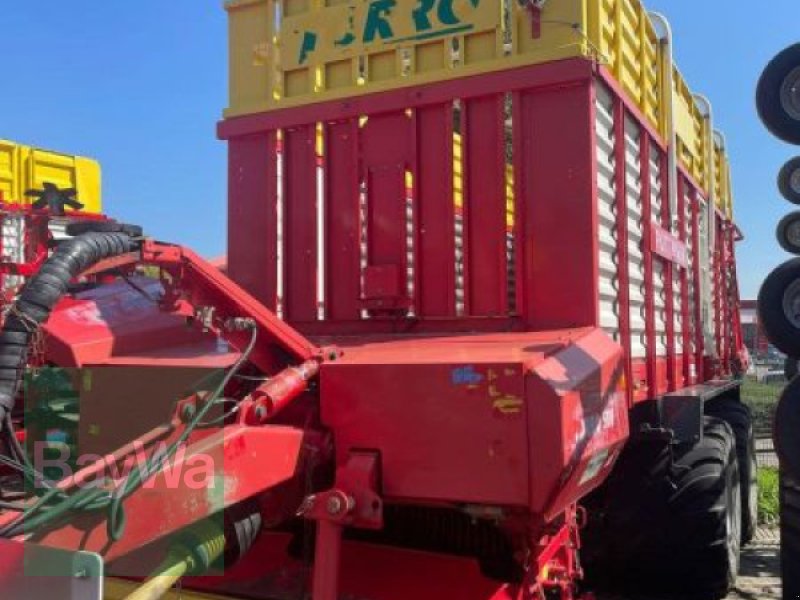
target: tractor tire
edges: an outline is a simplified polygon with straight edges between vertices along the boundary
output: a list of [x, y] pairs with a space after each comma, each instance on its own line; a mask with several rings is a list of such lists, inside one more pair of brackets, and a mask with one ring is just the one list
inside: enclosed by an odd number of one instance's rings
[[783, 471], [781, 478], [781, 556], [782, 571], [783, 599], [800, 599], [800, 482]]
[[763, 283], [758, 296], [758, 312], [759, 320], [769, 341], [782, 352], [789, 356], [800, 356], [800, 258], [794, 258], [784, 263], [771, 272]]
[[704, 416], [704, 436], [695, 446], [676, 446], [658, 441], [632, 442], [626, 449], [605, 487], [587, 502], [589, 521], [584, 532], [583, 559], [589, 585], [617, 592], [674, 594], [682, 598], [721, 599], [732, 587], [738, 574], [741, 543], [741, 491], [734, 431], [724, 420]]
[[791, 382], [795, 377], [800, 369], [799, 359], [791, 356], [787, 356], [784, 362], [784, 375], [787, 382]]
[[707, 405], [706, 414], [723, 420], [731, 426], [735, 436], [737, 457], [740, 477], [742, 524], [741, 529], [741, 545], [749, 544], [754, 538], [758, 523], [758, 470], [755, 437], [751, 409], [736, 398], [721, 398]]
[[778, 187], [781, 194], [786, 200], [794, 204], [800, 204], [800, 157], [796, 157], [785, 163], [780, 172], [778, 178]]
[[783, 141], [794, 144], [800, 144], [800, 86], [800, 44], [795, 44], [780, 52], [763, 71], [757, 87], [756, 102], [759, 115], [763, 123], [771, 133]]
[[796, 255], [800, 255], [800, 211], [793, 211], [782, 218], [779, 223], [776, 229], [776, 238], [779, 244], [786, 252]]

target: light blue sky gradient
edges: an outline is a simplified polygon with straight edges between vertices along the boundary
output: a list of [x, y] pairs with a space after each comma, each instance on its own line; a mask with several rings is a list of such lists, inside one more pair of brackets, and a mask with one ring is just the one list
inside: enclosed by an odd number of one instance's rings
[[[94, 156], [103, 163], [107, 213], [143, 225], [156, 237], [189, 245], [211, 257], [225, 252], [225, 145], [215, 139], [215, 125], [227, 100], [227, 29], [221, 0], [139, 0], [132, 2], [90, 0], [29, 0], [5, 3], [0, 12], [0, 77], [0, 137], [45, 147]], [[771, 138], [759, 124], [753, 102], [755, 83], [764, 64], [781, 48], [798, 40], [797, 0], [770, 0], [761, 4], [726, 0], [647, 0], [647, 7], [667, 14], [675, 31], [677, 61], [693, 89], [711, 97], [718, 126], [726, 132], [733, 168], [737, 218], [748, 239], [738, 248], [743, 296], [753, 297], [767, 272], [786, 257], [774, 240], [774, 224], [792, 208], [778, 195], [774, 181], [779, 167], [797, 151]]]

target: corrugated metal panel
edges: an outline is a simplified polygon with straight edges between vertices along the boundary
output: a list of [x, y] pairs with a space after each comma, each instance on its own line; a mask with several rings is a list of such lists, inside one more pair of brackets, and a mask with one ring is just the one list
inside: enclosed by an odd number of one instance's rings
[[[658, 258], [654, 258], [653, 263], [654, 295], [656, 343], [657, 355], [662, 356], [666, 355], [667, 343], [666, 328], [667, 324], [666, 307], [666, 277], [664, 261]], [[663, 207], [662, 197], [664, 181], [661, 171], [662, 159], [661, 152], [655, 143], [651, 143], [650, 152], [650, 178], [652, 217], [654, 222], [660, 224]]]
[[639, 139], [641, 128], [631, 117], [626, 117], [624, 128], [625, 132], [625, 160], [626, 164], [625, 177], [627, 208], [628, 248], [630, 290], [629, 288], [630, 308], [631, 352], [633, 358], [643, 358], [646, 354], [645, 284], [644, 255], [644, 234], [641, 170], [641, 157]]
[[694, 255], [695, 251], [692, 234], [693, 226], [693, 221], [692, 198], [687, 194], [685, 201], [685, 210], [686, 236], [687, 254], [689, 269], [687, 274], [688, 286], [688, 315], [686, 315], [686, 323], [690, 333], [690, 340], [689, 347], [685, 350], [693, 354], [696, 352], [696, 340], [695, 335], [697, 328], [695, 312], [696, 306], [696, 292], [694, 282], [694, 277], [692, 277], [692, 266], [694, 263]]
[[603, 85], [598, 82], [596, 92], [596, 136], [597, 142], [599, 234], [599, 307], [601, 327], [618, 341], [620, 328], [618, 295], [619, 287], [619, 269], [617, 256], [616, 193], [615, 179], [616, 163], [614, 152], [616, 142], [614, 130], [613, 99], [611, 92]]
[[660, 47], [655, 29], [646, 12], [646, 8], [637, 0], [594, 0], [587, 3], [590, 36], [605, 59], [605, 63], [626, 92], [654, 125], [659, 126], [661, 119], [660, 100], [661, 96], [659, 67]]
[[[3, 260], [6, 261], [20, 264], [25, 262], [25, 218], [22, 216], [9, 215], [4, 216], [0, 233], [1, 239]], [[2, 288], [7, 289], [14, 288], [23, 283], [24, 279], [16, 275], [4, 275], [2, 283]]]
[[715, 355], [716, 314], [714, 302], [715, 286], [710, 268], [710, 257], [708, 241], [709, 231], [708, 207], [705, 198], [698, 197], [699, 223], [699, 251], [701, 278], [701, 310], [705, 352], [706, 356]]
[[674, 116], [677, 141], [677, 150], [680, 161], [697, 182], [706, 182], [709, 166], [707, 160], [709, 155], [708, 148], [712, 138], [712, 133], [708, 128], [708, 124], [694, 99], [694, 94], [676, 67], [673, 78], [674, 86], [673, 92], [675, 112]]
[[672, 300], [674, 309], [675, 327], [675, 350], [677, 356], [683, 353], [683, 332], [685, 324], [685, 320], [682, 310], [682, 284], [681, 279], [682, 269], [677, 266], [673, 269], [673, 296]]

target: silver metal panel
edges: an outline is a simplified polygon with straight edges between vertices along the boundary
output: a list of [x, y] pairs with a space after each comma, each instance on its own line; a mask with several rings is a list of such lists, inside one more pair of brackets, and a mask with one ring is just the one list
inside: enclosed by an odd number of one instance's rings
[[641, 170], [640, 127], [631, 117], [626, 117], [624, 125], [625, 137], [625, 190], [627, 203], [628, 259], [630, 312], [631, 352], [633, 358], [644, 358], [646, 354], [646, 321], [644, 251], [645, 230], [642, 217], [643, 212]]
[[[666, 297], [665, 293], [666, 279], [665, 262], [654, 256], [653, 265], [655, 322], [656, 342], [656, 355], [661, 356], [666, 356], [667, 348], [666, 328], [667, 323], [666, 312]], [[663, 177], [661, 172], [662, 154], [657, 145], [651, 142], [650, 153], [650, 180], [652, 221], [661, 225], [661, 212], [663, 208], [662, 196], [663, 190]]]
[[614, 152], [616, 142], [614, 128], [613, 105], [613, 96], [606, 86], [598, 81], [596, 85], [596, 126], [598, 181], [599, 298], [600, 326], [617, 341], [619, 341], [619, 269], [617, 252], [616, 201], [616, 162]]

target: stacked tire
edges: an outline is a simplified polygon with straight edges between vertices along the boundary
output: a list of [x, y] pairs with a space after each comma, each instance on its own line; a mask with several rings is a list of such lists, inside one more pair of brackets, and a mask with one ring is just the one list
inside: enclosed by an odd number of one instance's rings
[[[800, 357], [800, 258], [794, 258], [781, 265], [766, 278], [759, 295], [758, 310], [760, 323], [771, 343], [788, 356], [784, 370], [789, 384], [783, 393], [777, 409], [774, 432], [776, 449], [781, 463], [781, 555], [783, 582], [783, 598], [796, 600], [800, 597], [800, 380], [797, 376], [798, 361], [796, 357]], [[800, 44], [796, 44], [779, 53], [766, 68], [759, 81], [756, 100], [760, 117], [767, 128], [778, 138], [792, 144], [800, 145]], [[778, 179], [779, 191], [792, 204], [800, 204], [800, 156], [787, 162], [781, 170]], [[778, 225], [777, 238], [782, 248], [791, 254], [800, 255], [800, 210], [785, 216]]]
[[798, 576], [800, 552], [800, 481], [784, 471], [781, 476], [781, 531], [783, 598], [788, 600], [800, 598], [800, 580]]

